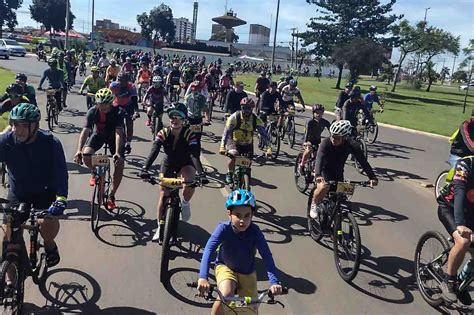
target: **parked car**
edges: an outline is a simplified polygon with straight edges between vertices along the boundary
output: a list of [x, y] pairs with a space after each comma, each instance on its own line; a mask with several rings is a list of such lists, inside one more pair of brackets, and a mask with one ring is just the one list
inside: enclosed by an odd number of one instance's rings
[[3, 43], [9, 51], [10, 55], [18, 55], [22, 57], [24, 57], [26, 54], [26, 49], [22, 46], [16, 41], [11, 39], [0, 39], [0, 43]]
[[[463, 83], [459, 88], [461, 90], [466, 90], [468, 86], [467, 83]], [[469, 89], [474, 89], [474, 81], [470, 81], [472, 82], [469, 85]]]
[[9, 59], [10, 55], [10, 53], [6, 46], [3, 42], [0, 42], [0, 57], [2, 57], [6, 59]]

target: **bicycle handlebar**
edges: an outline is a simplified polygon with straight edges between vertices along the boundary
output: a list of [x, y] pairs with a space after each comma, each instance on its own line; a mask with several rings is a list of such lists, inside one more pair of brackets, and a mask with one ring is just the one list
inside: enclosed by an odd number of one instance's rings
[[346, 181], [328, 181], [327, 183], [331, 185], [337, 185], [339, 182], [353, 184], [358, 185], [364, 187], [366, 187], [370, 185], [370, 181], [354, 181], [348, 180]]

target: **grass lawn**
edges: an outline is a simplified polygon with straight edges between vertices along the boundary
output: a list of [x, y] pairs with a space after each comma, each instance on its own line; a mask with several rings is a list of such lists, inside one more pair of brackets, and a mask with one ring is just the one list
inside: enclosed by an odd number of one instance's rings
[[[385, 111], [377, 116], [377, 121], [399, 126], [443, 135], [450, 136], [463, 120], [470, 116], [474, 105], [474, 91], [470, 90], [467, 100], [466, 113], [462, 113], [463, 104], [465, 91], [458, 91], [458, 83], [448, 86], [433, 85], [430, 92], [425, 92], [425, 89], [417, 90], [412, 89], [403, 84], [398, 84], [395, 93], [390, 93], [391, 85], [373, 80], [369, 77], [363, 77], [358, 83], [363, 93], [366, 93], [371, 85], [377, 85], [379, 94], [385, 90]], [[340, 90], [335, 89], [336, 79], [323, 78], [319, 81], [312, 77], [299, 77], [298, 86], [301, 90], [306, 104], [320, 103], [324, 105], [327, 111], [333, 111]], [[237, 80], [241, 80], [247, 85], [246, 89], [253, 92], [258, 74], [253, 74], [238, 75]], [[345, 85], [344, 79], [341, 85]]]
[[3, 68], [0, 68], [0, 95], [4, 95], [2, 94], [5, 93], [6, 87], [15, 81], [15, 75], [13, 72]]

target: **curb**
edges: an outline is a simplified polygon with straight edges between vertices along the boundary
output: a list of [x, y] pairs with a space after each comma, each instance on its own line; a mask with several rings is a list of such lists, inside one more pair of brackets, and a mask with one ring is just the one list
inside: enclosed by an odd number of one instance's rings
[[[378, 125], [383, 127], [392, 129], [411, 133], [416, 134], [427, 136], [434, 138], [445, 140], [449, 140], [449, 137], [432, 133], [417, 130], [399, 126], [383, 123], [378, 122]], [[336, 116], [333, 112], [329, 111], [325, 111], [325, 114], [328, 114], [332, 116]], [[244, 90], [247, 94], [255, 96], [255, 93], [250, 91]], [[311, 110], [310, 106], [306, 105], [305, 108], [309, 110]], [[295, 102], [296, 105], [303, 106], [300, 104]]]

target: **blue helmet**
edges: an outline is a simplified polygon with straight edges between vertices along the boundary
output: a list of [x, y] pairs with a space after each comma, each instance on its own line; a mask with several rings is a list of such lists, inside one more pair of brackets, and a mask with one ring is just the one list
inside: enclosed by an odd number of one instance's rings
[[247, 190], [243, 189], [238, 189], [233, 191], [232, 191], [228, 197], [226, 203], [226, 208], [230, 211], [231, 207], [244, 205], [245, 206], [250, 206], [254, 211], [256, 207], [256, 201], [254, 196], [253, 193]]

